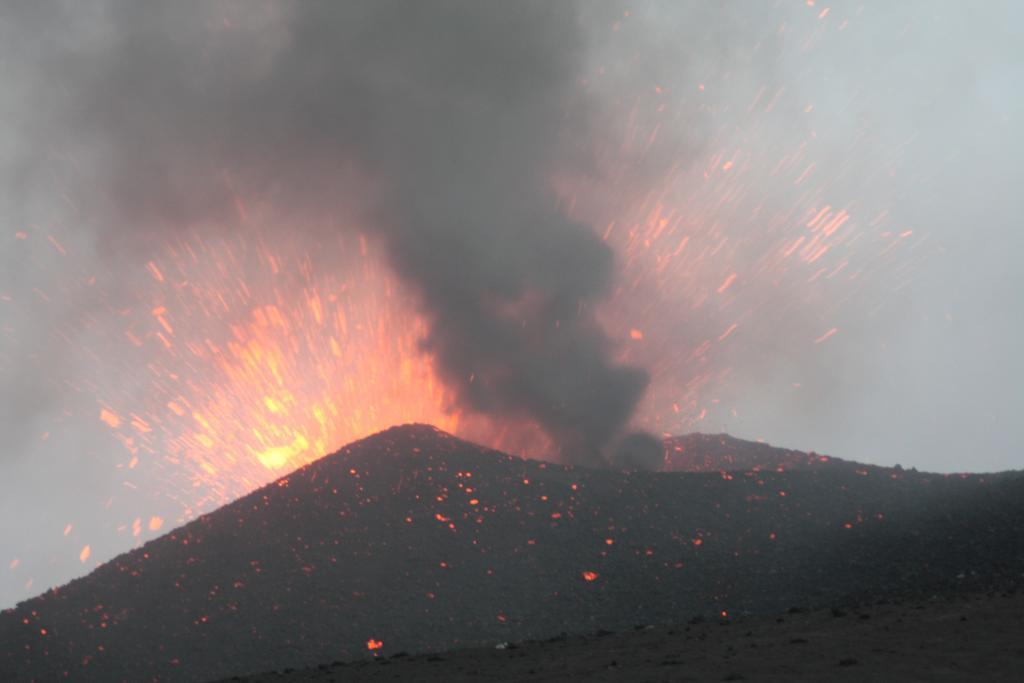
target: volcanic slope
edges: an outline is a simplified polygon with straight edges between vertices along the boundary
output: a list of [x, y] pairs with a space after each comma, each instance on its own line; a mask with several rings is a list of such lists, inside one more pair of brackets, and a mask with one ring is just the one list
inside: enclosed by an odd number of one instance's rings
[[978, 588], [982, 584], [1017, 581], [1024, 570], [1024, 478], [1020, 474], [943, 476], [878, 469], [819, 469], [776, 472], [634, 473], [572, 468], [519, 459], [472, 445], [426, 426], [404, 426], [367, 438], [110, 562], [85, 577], [0, 614], [0, 680], [199, 680], [348, 659], [373, 653], [420, 652], [605, 629], [624, 630], [638, 624], [679, 622], [695, 615], [775, 614], [793, 605], [817, 606], [884, 595]]
[[[876, 474], [888, 469], [849, 461], [818, 454], [774, 447], [769, 444], [738, 439], [726, 434], [712, 434], [693, 433], [685, 435], [665, 439], [665, 455], [664, 470], [669, 471], [696, 472], [792, 470], [823, 469], [843, 470], [873, 470]], [[902, 469], [898, 466], [892, 470], [898, 473]]]

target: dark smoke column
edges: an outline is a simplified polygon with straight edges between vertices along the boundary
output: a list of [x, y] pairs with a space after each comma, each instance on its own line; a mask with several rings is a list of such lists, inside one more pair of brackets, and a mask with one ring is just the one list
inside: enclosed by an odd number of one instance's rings
[[381, 220], [393, 267], [418, 290], [431, 321], [426, 345], [446, 383], [455, 389], [462, 407], [500, 418], [527, 418], [539, 424], [557, 443], [568, 462], [604, 462], [609, 445], [625, 428], [649, 380], [643, 370], [613, 364], [609, 339], [594, 317], [594, 306], [606, 295], [613, 277], [613, 254], [591, 228], [571, 221], [558, 211], [551, 176], [588, 144], [587, 135], [597, 134], [590, 118], [597, 104], [580, 97], [576, 83], [581, 52], [575, 17], [566, 4], [467, 3], [437, 15], [419, 17], [415, 23], [437, 25], [438, 33], [415, 40], [420, 47], [400, 69], [409, 80], [402, 95], [410, 98], [374, 138], [396, 148], [382, 164], [378, 147], [368, 147], [366, 160], [393, 186]]
[[[609, 340], [594, 318], [594, 306], [607, 294], [613, 275], [613, 255], [592, 230], [569, 219], [558, 209], [553, 180], [559, 175], [593, 173], [587, 150], [601, 133], [602, 105], [579, 88], [585, 50], [579, 7], [570, 2], [524, 1], [338, 2], [164, 3], [155, 7], [113, 0], [86, 7], [73, 3], [35, 4], [16, 18], [24, 27], [18, 35], [35, 35], [44, 27], [59, 39], [31, 53], [39, 87], [32, 125], [37, 144], [27, 144], [24, 175], [36, 174], [34, 148], [67, 148], [90, 164], [68, 193], [102, 232], [100, 244], [153, 244], [179, 226], [222, 226], [237, 222], [235, 197], [254, 197], [273, 207], [293, 239], [321, 244], [327, 216], [349, 213], [358, 202], [365, 224], [386, 247], [394, 269], [417, 293], [431, 326], [425, 344], [462, 407], [501, 419], [532, 420], [546, 430], [571, 462], [604, 462], [611, 442], [621, 435], [648, 381], [644, 371], [613, 364]], [[353, 177], [372, 186], [372, 192], [353, 191]]]
[[[557, 214], [509, 206], [499, 214], [463, 217], [440, 212], [409, 221], [410, 228], [448, 220], [461, 237], [443, 237], [425, 244], [417, 240], [393, 241], [390, 252], [397, 267], [420, 291], [432, 321], [425, 347], [433, 354], [445, 382], [456, 390], [463, 407], [497, 417], [525, 417], [536, 421], [560, 446], [564, 460], [574, 462], [600, 463], [611, 440], [624, 429], [647, 383], [647, 373], [635, 368], [615, 366], [609, 360], [609, 340], [594, 318], [592, 305], [600, 298], [610, 277], [612, 258], [604, 244], [587, 228], [568, 222]], [[465, 251], [466, 242], [477, 244]]]

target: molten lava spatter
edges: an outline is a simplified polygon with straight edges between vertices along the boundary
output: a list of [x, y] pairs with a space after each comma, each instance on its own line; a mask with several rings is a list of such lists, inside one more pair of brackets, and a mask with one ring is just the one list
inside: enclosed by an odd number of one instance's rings
[[342, 267], [325, 272], [314, 267], [314, 257], [268, 235], [251, 234], [234, 238], [182, 240], [145, 265], [151, 280], [139, 291], [134, 306], [123, 310], [121, 327], [102, 339], [106, 359], [117, 359], [119, 377], [133, 377], [131, 385], [108, 382], [98, 385], [100, 404], [96, 413], [128, 451], [127, 469], [161, 467], [166, 495], [178, 497], [186, 510], [200, 508], [205, 500], [222, 503], [269, 481], [277, 471], [293, 469], [321, 456], [334, 446], [414, 417], [456, 430], [460, 421], [417, 344], [425, 329], [409, 301], [370, 254], [364, 240], [333, 244]]

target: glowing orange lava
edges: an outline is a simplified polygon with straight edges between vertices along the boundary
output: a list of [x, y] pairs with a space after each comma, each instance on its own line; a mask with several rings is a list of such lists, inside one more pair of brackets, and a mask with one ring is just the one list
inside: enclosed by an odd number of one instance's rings
[[[426, 328], [409, 299], [359, 239], [336, 244], [337, 267], [316, 268], [316, 257], [268, 234], [250, 234], [214, 240], [182, 239], [144, 267], [149, 276], [136, 305], [124, 312], [123, 329], [107, 351], [121, 362], [120, 376], [134, 378], [133, 386], [101, 396], [100, 418], [130, 453], [127, 468], [150, 467], [165, 469], [166, 495], [178, 497], [188, 517], [199, 507], [226, 502], [351, 441], [396, 424], [422, 420], [454, 432], [460, 423], [427, 358], [417, 348]], [[163, 521], [153, 516], [148, 528], [158, 531]]]

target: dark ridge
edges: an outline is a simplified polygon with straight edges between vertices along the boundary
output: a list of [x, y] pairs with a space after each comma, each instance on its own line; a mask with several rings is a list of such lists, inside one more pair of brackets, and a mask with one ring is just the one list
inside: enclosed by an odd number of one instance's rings
[[776, 447], [763, 443], [738, 439], [727, 434], [714, 434], [692, 433], [665, 439], [665, 459], [664, 470], [681, 472], [782, 471], [819, 469], [872, 470], [878, 472], [885, 470], [902, 471], [900, 465], [890, 468], [868, 465], [820, 454]]
[[519, 459], [467, 443], [426, 425], [397, 427], [358, 442], [111, 561], [85, 577], [0, 614], [0, 680], [200, 680], [399, 652], [415, 653], [606, 630], [622, 631], [636, 624], [674, 623], [697, 614], [775, 614], [794, 606], [826, 606], [880, 596], [968, 590], [1018, 579], [1024, 571], [1024, 478], [1019, 474], [945, 476], [872, 468], [694, 473], [621, 472], [567, 467]]

